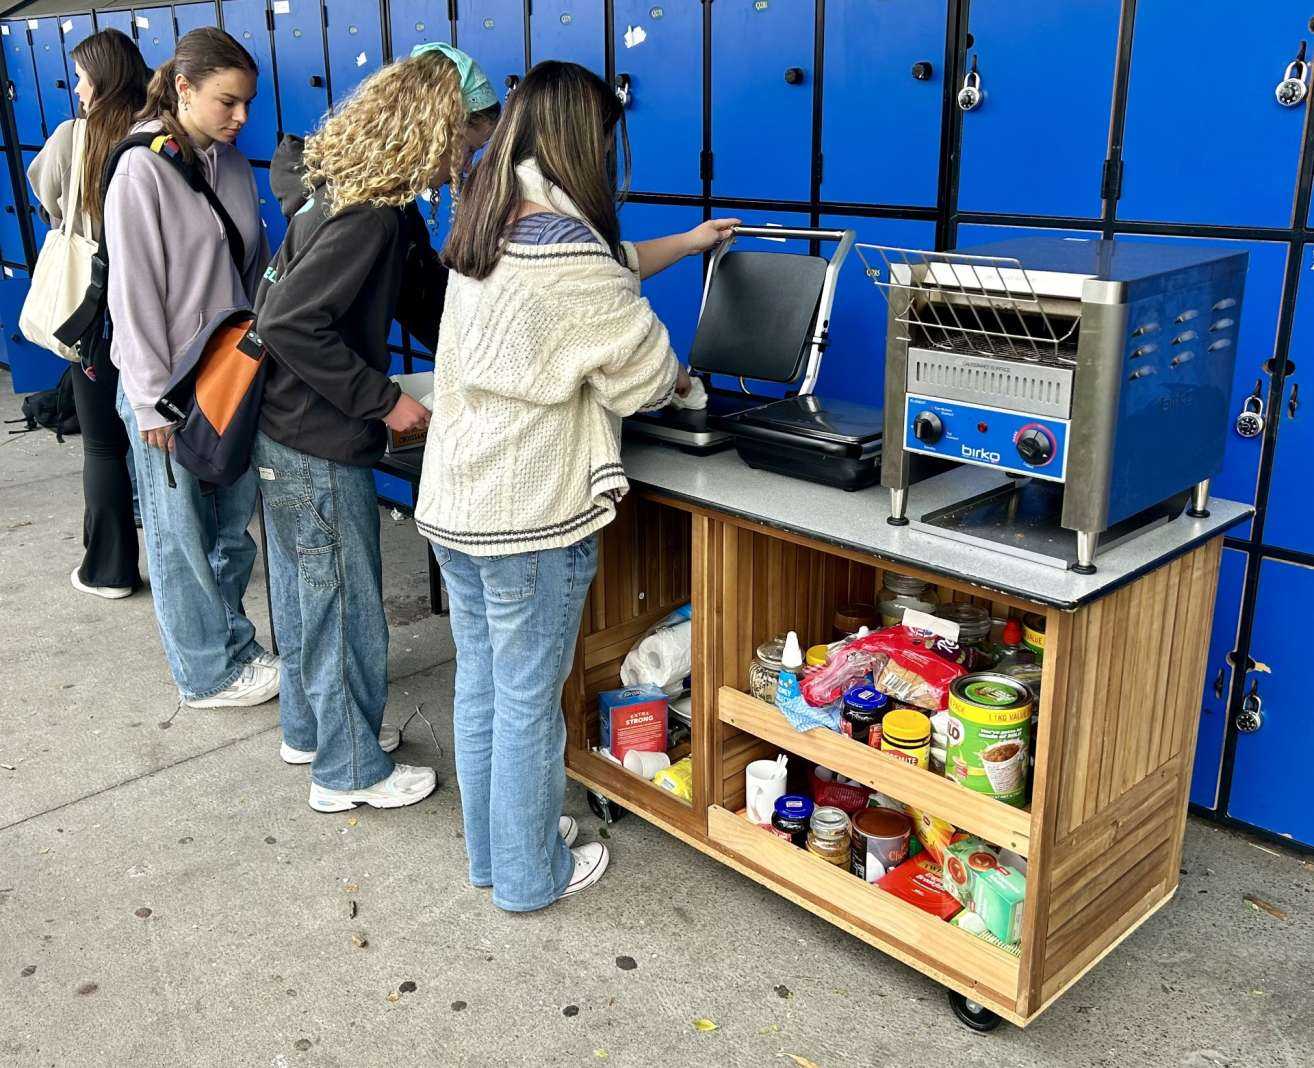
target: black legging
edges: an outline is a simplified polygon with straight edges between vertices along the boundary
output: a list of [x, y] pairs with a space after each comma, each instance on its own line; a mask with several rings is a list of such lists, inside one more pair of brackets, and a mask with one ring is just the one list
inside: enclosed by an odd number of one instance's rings
[[93, 587], [138, 587], [141, 583], [138, 561], [138, 541], [132, 506], [133, 495], [127, 466], [132, 460], [126, 429], [116, 410], [117, 370], [105, 360], [94, 383], [75, 364], [72, 375], [75, 403], [83, 440], [84, 530], [85, 555], [78, 574], [82, 582]]

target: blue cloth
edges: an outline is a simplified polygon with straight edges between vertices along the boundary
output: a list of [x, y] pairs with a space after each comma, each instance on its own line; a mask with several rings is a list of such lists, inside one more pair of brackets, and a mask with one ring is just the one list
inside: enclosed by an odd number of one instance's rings
[[429, 52], [437, 51], [446, 56], [456, 66], [461, 82], [461, 92], [468, 111], [473, 113], [485, 110], [497, 104], [498, 99], [486, 75], [471, 56], [450, 44], [443, 42], [431, 42], [414, 46], [410, 54], [413, 58]]
[[207, 698], [235, 682], [243, 667], [264, 652], [241, 605], [256, 557], [257, 545], [246, 529], [255, 509], [256, 483], [250, 471], [229, 487], [216, 487], [204, 494], [200, 482], [180, 465], [172, 465], [176, 487], [168, 486], [164, 453], [142, 441], [133, 411], [120, 387], [116, 405], [131, 443], [153, 599], [164, 651], [174, 679], [185, 700]]
[[597, 568], [597, 541], [592, 535], [568, 547], [495, 557], [475, 557], [440, 546], [433, 546], [448, 591], [451, 626], [457, 652], [454, 711], [455, 754], [471, 883], [491, 887], [493, 904], [508, 911], [533, 911], [553, 903], [566, 888], [573, 872], [573, 857], [558, 833], [565, 788], [564, 754], [566, 734], [561, 704], [562, 689], [571, 670], [585, 601]]
[[295, 749], [315, 752], [310, 775], [315, 784], [332, 789], [364, 789], [389, 776], [394, 764], [377, 743], [388, 694], [387, 664], [389, 635], [383, 606], [378, 504], [372, 470], [319, 458], [282, 445], [260, 431], [254, 442], [252, 460], [264, 503], [274, 624], [284, 668], [280, 696], [280, 717], [284, 741]]
[[519, 244], [542, 245], [572, 243], [599, 243], [591, 230], [578, 219], [549, 212], [540, 212], [520, 218], [512, 225], [508, 240]]

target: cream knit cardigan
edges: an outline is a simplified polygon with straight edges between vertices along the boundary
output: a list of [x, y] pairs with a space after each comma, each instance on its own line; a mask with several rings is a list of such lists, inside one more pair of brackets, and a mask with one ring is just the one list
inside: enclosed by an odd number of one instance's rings
[[[451, 273], [435, 356], [433, 408], [415, 517], [418, 528], [431, 542], [475, 556], [503, 555], [571, 545], [607, 525], [628, 486], [620, 459], [620, 417], [669, 403], [679, 367], [666, 330], [640, 292], [635, 249], [624, 245], [628, 266], [615, 261], [604, 244], [509, 245], [491, 274], [481, 282]], [[518, 169], [523, 196], [579, 219], [579, 213], [560, 189], [548, 187], [531, 163]]]

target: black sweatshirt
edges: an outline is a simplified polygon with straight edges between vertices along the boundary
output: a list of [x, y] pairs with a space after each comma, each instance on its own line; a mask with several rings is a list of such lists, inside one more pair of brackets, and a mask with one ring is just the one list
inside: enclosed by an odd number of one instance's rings
[[311, 455], [357, 466], [372, 466], [385, 451], [385, 428], [381, 420], [395, 406], [401, 390], [389, 378], [388, 336], [394, 317], [418, 340], [432, 348], [436, 343], [447, 276], [431, 246], [422, 216], [413, 203], [404, 209], [357, 206], [329, 216], [322, 189], [308, 198], [301, 183], [301, 142], [290, 137], [281, 142], [271, 166], [271, 183], [290, 222], [285, 240], [259, 287], [255, 302], [258, 332], [271, 353], [261, 409], [261, 430], [276, 441]]

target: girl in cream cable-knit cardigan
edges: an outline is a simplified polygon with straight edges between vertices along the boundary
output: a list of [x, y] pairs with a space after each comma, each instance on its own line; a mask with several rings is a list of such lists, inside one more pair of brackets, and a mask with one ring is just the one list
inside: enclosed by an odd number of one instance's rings
[[585, 598], [597, 567], [596, 533], [611, 520], [628, 486], [620, 460], [620, 419], [638, 410], [662, 406], [690, 387], [662, 325], [640, 293], [639, 281], [683, 257], [712, 249], [738, 220], [710, 221], [686, 233], [639, 244], [621, 242], [608, 153], [629, 162], [622, 107], [602, 80], [575, 64], [545, 62], [533, 68], [509, 98], [507, 109], [465, 191], [443, 258], [452, 269], [436, 354], [434, 404], [416, 513], [417, 526], [432, 541], [448, 590], [457, 658], [454, 717], [457, 764], [471, 883], [492, 889], [493, 904], [511, 911], [533, 911], [594, 884], [609, 860], [602, 842], [571, 849], [577, 826], [563, 815], [565, 729], [559, 698], [572, 661]]

